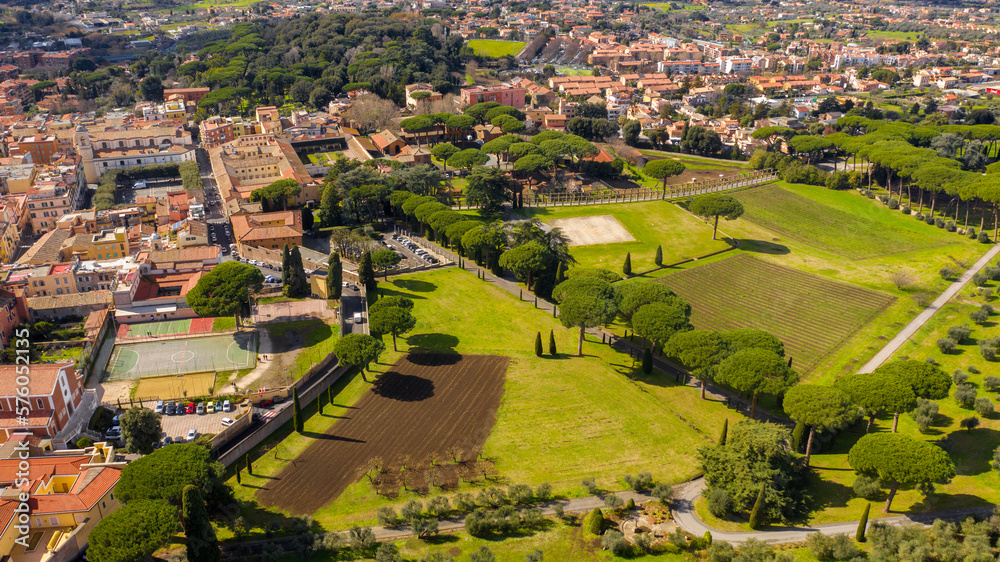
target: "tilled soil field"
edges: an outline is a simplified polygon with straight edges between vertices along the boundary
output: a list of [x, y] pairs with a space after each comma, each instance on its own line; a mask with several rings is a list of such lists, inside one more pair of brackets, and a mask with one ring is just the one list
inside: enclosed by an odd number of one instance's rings
[[[456, 456], [466, 465], [473, 462], [492, 428], [502, 394], [508, 358], [497, 356], [470, 356], [439, 354], [410, 354], [381, 376], [348, 414], [321, 436], [256, 494], [263, 504], [280, 508], [295, 514], [311, 514], [330, 502], [366, 473], [383, 472], [388, 467], [400, 467], [405, 459], [414, 466], [454, 462]], [[440, 477], [450, 478], [452, 470], [443, 470], [441, 475], [432, 478], [438, 486]]]

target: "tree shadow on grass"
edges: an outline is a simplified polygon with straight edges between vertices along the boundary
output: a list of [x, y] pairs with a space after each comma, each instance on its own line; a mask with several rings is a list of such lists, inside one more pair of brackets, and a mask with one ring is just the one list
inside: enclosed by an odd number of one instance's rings
[[750, 252], [774, 255], [786, 255], [792, 252], [787, 246], [768, 241], [747, 239], [736, 239], [735, 241], [739, 249]]
[[433, 292], [437, 287], [437, 285], [428, 281], [412, 279], [398, 279], [392, 282], [396, 286], [408, 291], [421, 292]]
[[459, 538], [453, 534], [439, 534], [435, 536], [423, 537], [420, 540], [429, 545], [434, 545], [436, 546], [455, 543], [459, 541]]
[[[890, 510], [890, 514], [895, 513], [906, 513], [909, 519], [915, 522], [930, 525], [936, 519], [955, 521], [963, 520], [972, 515], [969, 511], [980, 507], [979, 514], [985, 517], [992, 513], [994, 505], [981, 497], [968, 494], [929, 493], [922, 500], [912, 505], [909, 510], [902, 511], [894, 509]], [[940, 511], [961, 510], [960, 512], [949, 516], [942, 516]]]
[[825, 479], [821, 479], [818, 471], [814, 470], [809, 473], [809, 491], [813, 498], [811, 509], [812, 513], [820, 512], [826, 509], [833, 508], [842, 508], [847, 506], [848, 500], [854, 497], [852, 488], [843, 484]]
[[441, 353], [442, 351], [454, 349], [459, 343], [459, 338], [451, 334], [436, 333], [414, 334], [405, 339], [410, 348], [411, 354], [425, 354], [433, 352]]
[[[438, 366], [453, 365], [459, 363], [463, 357], [461, 354], [450, 352], [443, 353], [441, 352], [412, 352], [406, 356], [406, 360], [414, 364], [424, 366]], [[457, 346], [457, 337], [455, 343]]]
[[993, 459], [993, 452], [1000, 444], [1000, 431], [983, 427], [971, 430], [972, 431], [962, 429], [954, 431], [939, 443], [950, 455], [955, 464], [959, 475], [977, 475], [986, 473], [992, 470], [990, 463]]

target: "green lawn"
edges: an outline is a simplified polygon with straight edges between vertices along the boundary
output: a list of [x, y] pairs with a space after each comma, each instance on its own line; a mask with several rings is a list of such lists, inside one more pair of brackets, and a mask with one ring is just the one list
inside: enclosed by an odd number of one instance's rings
[[236, 328], [236, 323], [235, 318], [231, 317], [217, 317], [213, 319], [213, 324], [212, 331], [217, 332], [224, 331], [234, 329]]
[[475, 39], [468, 41], [468, 44], [474, 51], [476, 55], [498, 58], [508, 55], [514, 55], [523, 48], [527, 44], [525, 42], [498, 40]]
[[695, 155], [655, 150], [641, 150], [641, 154], [676, 160], [693, 169], [749, 168], [749, 163], [744, 161], [719, 159], [700, 157]]
[[593, 76], [593, 69], [577, 69], [566, 66], [556, 66], [555, 68], [557, 73], [566, 76]]
[[874, 30], [869, 30], [864, 36], [873, 41], [889, 41], [893, 42], [900, 41], [914, 41], [920, 36], [924, 34], [920, 32], [882, 31]]
[[[389, 350], [374, 371], [383, 372], [408, 349], [453, 350], [464, 353], [505, 355], [511, 358], [503, 398], [494, 428], [485, 445], [483, 456], [495, 460], [498, 472], [507, 483], [552, 483], [556, 493], [567, 497], [587, 494], [580, 481], [593, 476], [606, 489], [622, 489], [621, 475], [649, 470], [660, 481], [681, 482], [697, 474], [696, 449], [715, 438], [728, 411], [720, 403], [698, 400], [695, 388], [676, 386], [672, 378], [656, 374], [642, 378], [631, 359], [598, 342], [585, 344], [586, 356], [536, 357], [533, 352], [534, 334], [554, 332], [560, 352], [575, 351], [575, 331], [564, 328], [548, 313], [533, 309], [533, 305], [455, 268], [396, 278], [379, 286], [383, 294], [401, 294], [413, 299], [417, 325], [409, 335], [399, 338], [400, 353], [391, 353], [391, 338], [384, 339]], [[390, 503], [404, 503], [413, 496], [407, 491], [394, 501], [375, 495], [368, 483], [360, 482], [313, 516], [323, 527], [339, 527], [356, 523], [372, 524], [377, 507]], [[335, 403], [341, 406], [353, 404], [369, 386], [356, 377], [338, 386]], [[255, 473], [266, 476], [277, 474], [282, 464], [261, 448], [254, 455], [264, 455], [255, 465]], [[280, 447], [279, 458], [288, 459], [308, 446], [308, 439], [292, 435]], [[238, 497], [251, 501], [255, 486], [265, 484], [265, 478], [243, 477], [244, 486], [236, 486]], [[323, 432], [335, 419], [312, 415], [307, 422], [307, 431]]]
[[544, 221], [598, 215], [613, 215], [629, 232], [636, 241], [617, 243], [571, 247], [571, 253], [581, 267], [603, 267], [620, 273], [626, 253], [631, 252], [632, 270], [637, 273], [655, 268], [654, 259], [656, 247], [661, 244], [663, 251], [663, 264], [669, 264], [725, 249], [729, 245], [721, 239], [712, 241], [712, 229], [702, 221], [673, 204], [661, 201], [571, 207], [533, 208], [519, 210], [525, 216], [534, 216]]
[[741, 201], [746, 211], [744, 219], [782, 235], [812, 246], [816, 249], [854, 260], [877, 258], [924, 248], [947, 245], [960, 239], [958, 235], [943, 236], [934, 228], [876, 205], [861, 197], [854, 197], [849, 208], [834, 208], [817, 197], [826, 189], [806, 186], [794, 187], [788, 184], [778, 183], [740, 192], [734, 196]]

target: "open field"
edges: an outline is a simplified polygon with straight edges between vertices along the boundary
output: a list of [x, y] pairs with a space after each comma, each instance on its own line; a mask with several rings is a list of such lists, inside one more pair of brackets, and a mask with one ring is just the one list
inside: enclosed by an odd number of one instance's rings
[[567, 66], [556, 66], [555, 68], [557, 73], [566, 76], [593, 76], [593, 70], [584, 68], [574, 68]]
[[[771, 184], [734, 194], [746, 210], [743, 218], [774, 232], [847, 259], [858, 260], [879, 257], [948, 244], [950, 241], [914, 219], [894, 223], [885, 222], [883, 213], [863, 211], [888, 210], [869, 205], [865, 208], [861, 206], [853, 212], [837, 209], [791, 191], [778, 184]], [[867, 202], [859, 197], [859, 202]]]
[[[674, 383], [673, 378], [656, 372], [645, 378], [631, 358], [597, 342], [587, 342], [584, 357], [565, 355], [536, 357], [532, 351], [535, 334], [553, 331], [559, 351], [575, 350], [575, 331], [562, 327], [556, 319], [471, 274], [453, 268], [397, 277], [378, 285], [382, 295], [402, 295], [414, 300], [415, 330], [399, 339], [400, 353], [386, 352], [374, 371], [385, 372], [407, 352], [509, 356], [504, 392], [493, 429], [482, 448], [484, 457], [493, 461], [497, 475], [506, 482], [534, 485], [549, 481], [557, 494], [571, 497], [587, 494], [581, 479], [593, 477], [605, 489], [622, 489], [621, 476], [649, 470], [660, 482], [682, 482], [697, 473], [696, 450], [716, 437], [725, 417], [733, 415], [720, 402], [695, 400], [697, 390]], [[303, 452], [329, 430], [339, 436], [337, 416], [353, 416], [353, 408], [372, 385], [353, 374], [335, 387], [334, 404], [322, 416], [315, 413], [315, 404], [303, 405], [307, 417], [305, 435], [297, 435], [284, 426], [273, 439], [252, 452], [256, 476], [243, 475], [241, 487], [229, 472], [238, 497], [256, 506], [255, 486], [268, 486], [294, 456]], [[366, 479], [350, 484], [339, 497], [312, 515], [325, 528], [374, 523], [378, 507], [405, 503], [408, 499], [427, 499], [416, 492], [402, 490], [396, 499], [377, 494]], [[259, 512], [248, 519], [261, 525], [282, 510], [258, 507]], [[459, 489], [472, 489], [471, 485], [463, 482]]]
[[298, 380], [314, 365], [331, 353], [339, 337], [339, 327], [330, 325], [319, 319], [306, 320], [268, 324], [264, 327], [275, 348], [295, 353], [294, 362], [289, 365], [278, 365], [282, 372], [281, 382], [286, 384], [291, 381]]
[[729, 246], [724, 240], [712, 240], [712, 229], [702, 221], [673, 204], [660, 201], [644, 202], [574, 207], [532, 208], [518, 210], [525, 216], [534, 216], [546, 222], [579, 217], [612, 216], [625, 228], [635, 241], [572, 247], [571, 253], [578, 262], [579, 267], [601, 267], [620, 272], [627, 251], [631, 253], [633, 271], [638, 272], [655, 268], [653, 260], [657, 245], [663, 245], [663, 263], [668, 264], [722, 250]]
[[116, 345], [111, 357], [104, 381], [117, 381], [164, 375], [174, 375], [197, 372], [214, 372], [247, 368], [255, 366], [257, 342], [256, 334], [251, 332], [239, 332], [225, 335]]
[[750, 168], [749, 164], [745, 161], [720, 159], [700, 157], [695, 155], [655, 150], [640, 150], [641, 153], [654, 159], [663, 158], [679, 161], [691, 169], [715, 169], [738, 168], [749, 170]]
[[569, 240], [569, 246], [579, 246], [628, 242], [635, 240], [616, 218], [610, 215], [597, 215], [599, 216], [580, 217], [564, 219], [553, 219], [548, 222], [555, 228], [560, 228]]
[[796, 369], [807, 373], [826, 355], [838, 347], [858, 329], [891, 304], [893, 297], [765, 262], [745, 254], [736, 256], [664, 277], [661, 281], [692, 304], [692, 323], [696, 328], [720, 330], [747, 327], [763, 329], [775, 335], [785, 344], [787, 355], [793, 359]]
[[[387, 474], [400, 475], [401, 464], [406, 465], [411, 478], [424, 480], [423, 471], [414, 470], [415, 466], [430, 465], [430, 458], [448, 459], [448, 449], [459, 447], [463, 452], [462, 460], [472, 462], [492, 428], [502, 392], [507, 359], [499, 356], [462, 356], [451, 354], [419, 354], [408, 356], [379, 377], [371, 389], [353, 408], [351, 416], [334, 425], [269, 484], [258, 491], [258, 497], [264, 505], [273, 505], [293, 513], [310, 514], [334, 499], [359, 477], [359, 468], [371, 459], [381, 458]], [[446, 460], [435, 484], [457, 487], [459, 465]], [[426, 483], [408, 481], [408, 487], [427, 487]]]
[[212, 372], [192, 373], [180, 376], [171, 375], [154, 377], [146, 377], [139, 379], [133, 396], [134, 400], [150, 400], [172, 398], [207, 396], [212, 394], [215, 386], [216, 374], [213, 370]]
[[527, 44], [525, 42], [497, 40], [476, 39], [468, 41], [468, 45], [472, 48], [476, 55], [493, 57], [497, 58], [509, 55], [514, 55], [523, 48]]

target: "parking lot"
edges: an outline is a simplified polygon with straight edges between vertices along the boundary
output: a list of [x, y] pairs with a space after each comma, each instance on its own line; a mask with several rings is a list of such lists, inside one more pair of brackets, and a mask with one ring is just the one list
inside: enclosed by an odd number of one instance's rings
[[185, 442], [188, 431], [193, 428], [197, 430], [199, 436], [207, 434], [218, 434], [224, 427], [220, 422], [224, 418], [234, 419], [236, 413], [234, 407], [232, 412], [219, 412], [211, 414], [187, 414], [163, 415], [161, 419], [161, 426], [164, 437], [170, 437], [175, 441]]
[[[414, 269], [442, 263], [447, 261], [443, 257], [432, 252], [422, 247], [402, 234], [392, 234], [383, 236], [382, 243], [402, 256], [403, 260], [399, 263], [398, 268], [402, 269], [407, 268]], [[423, 255], [419, 253], [422, 249]], [[430, 259], [425, 259], [425, 256]]]

